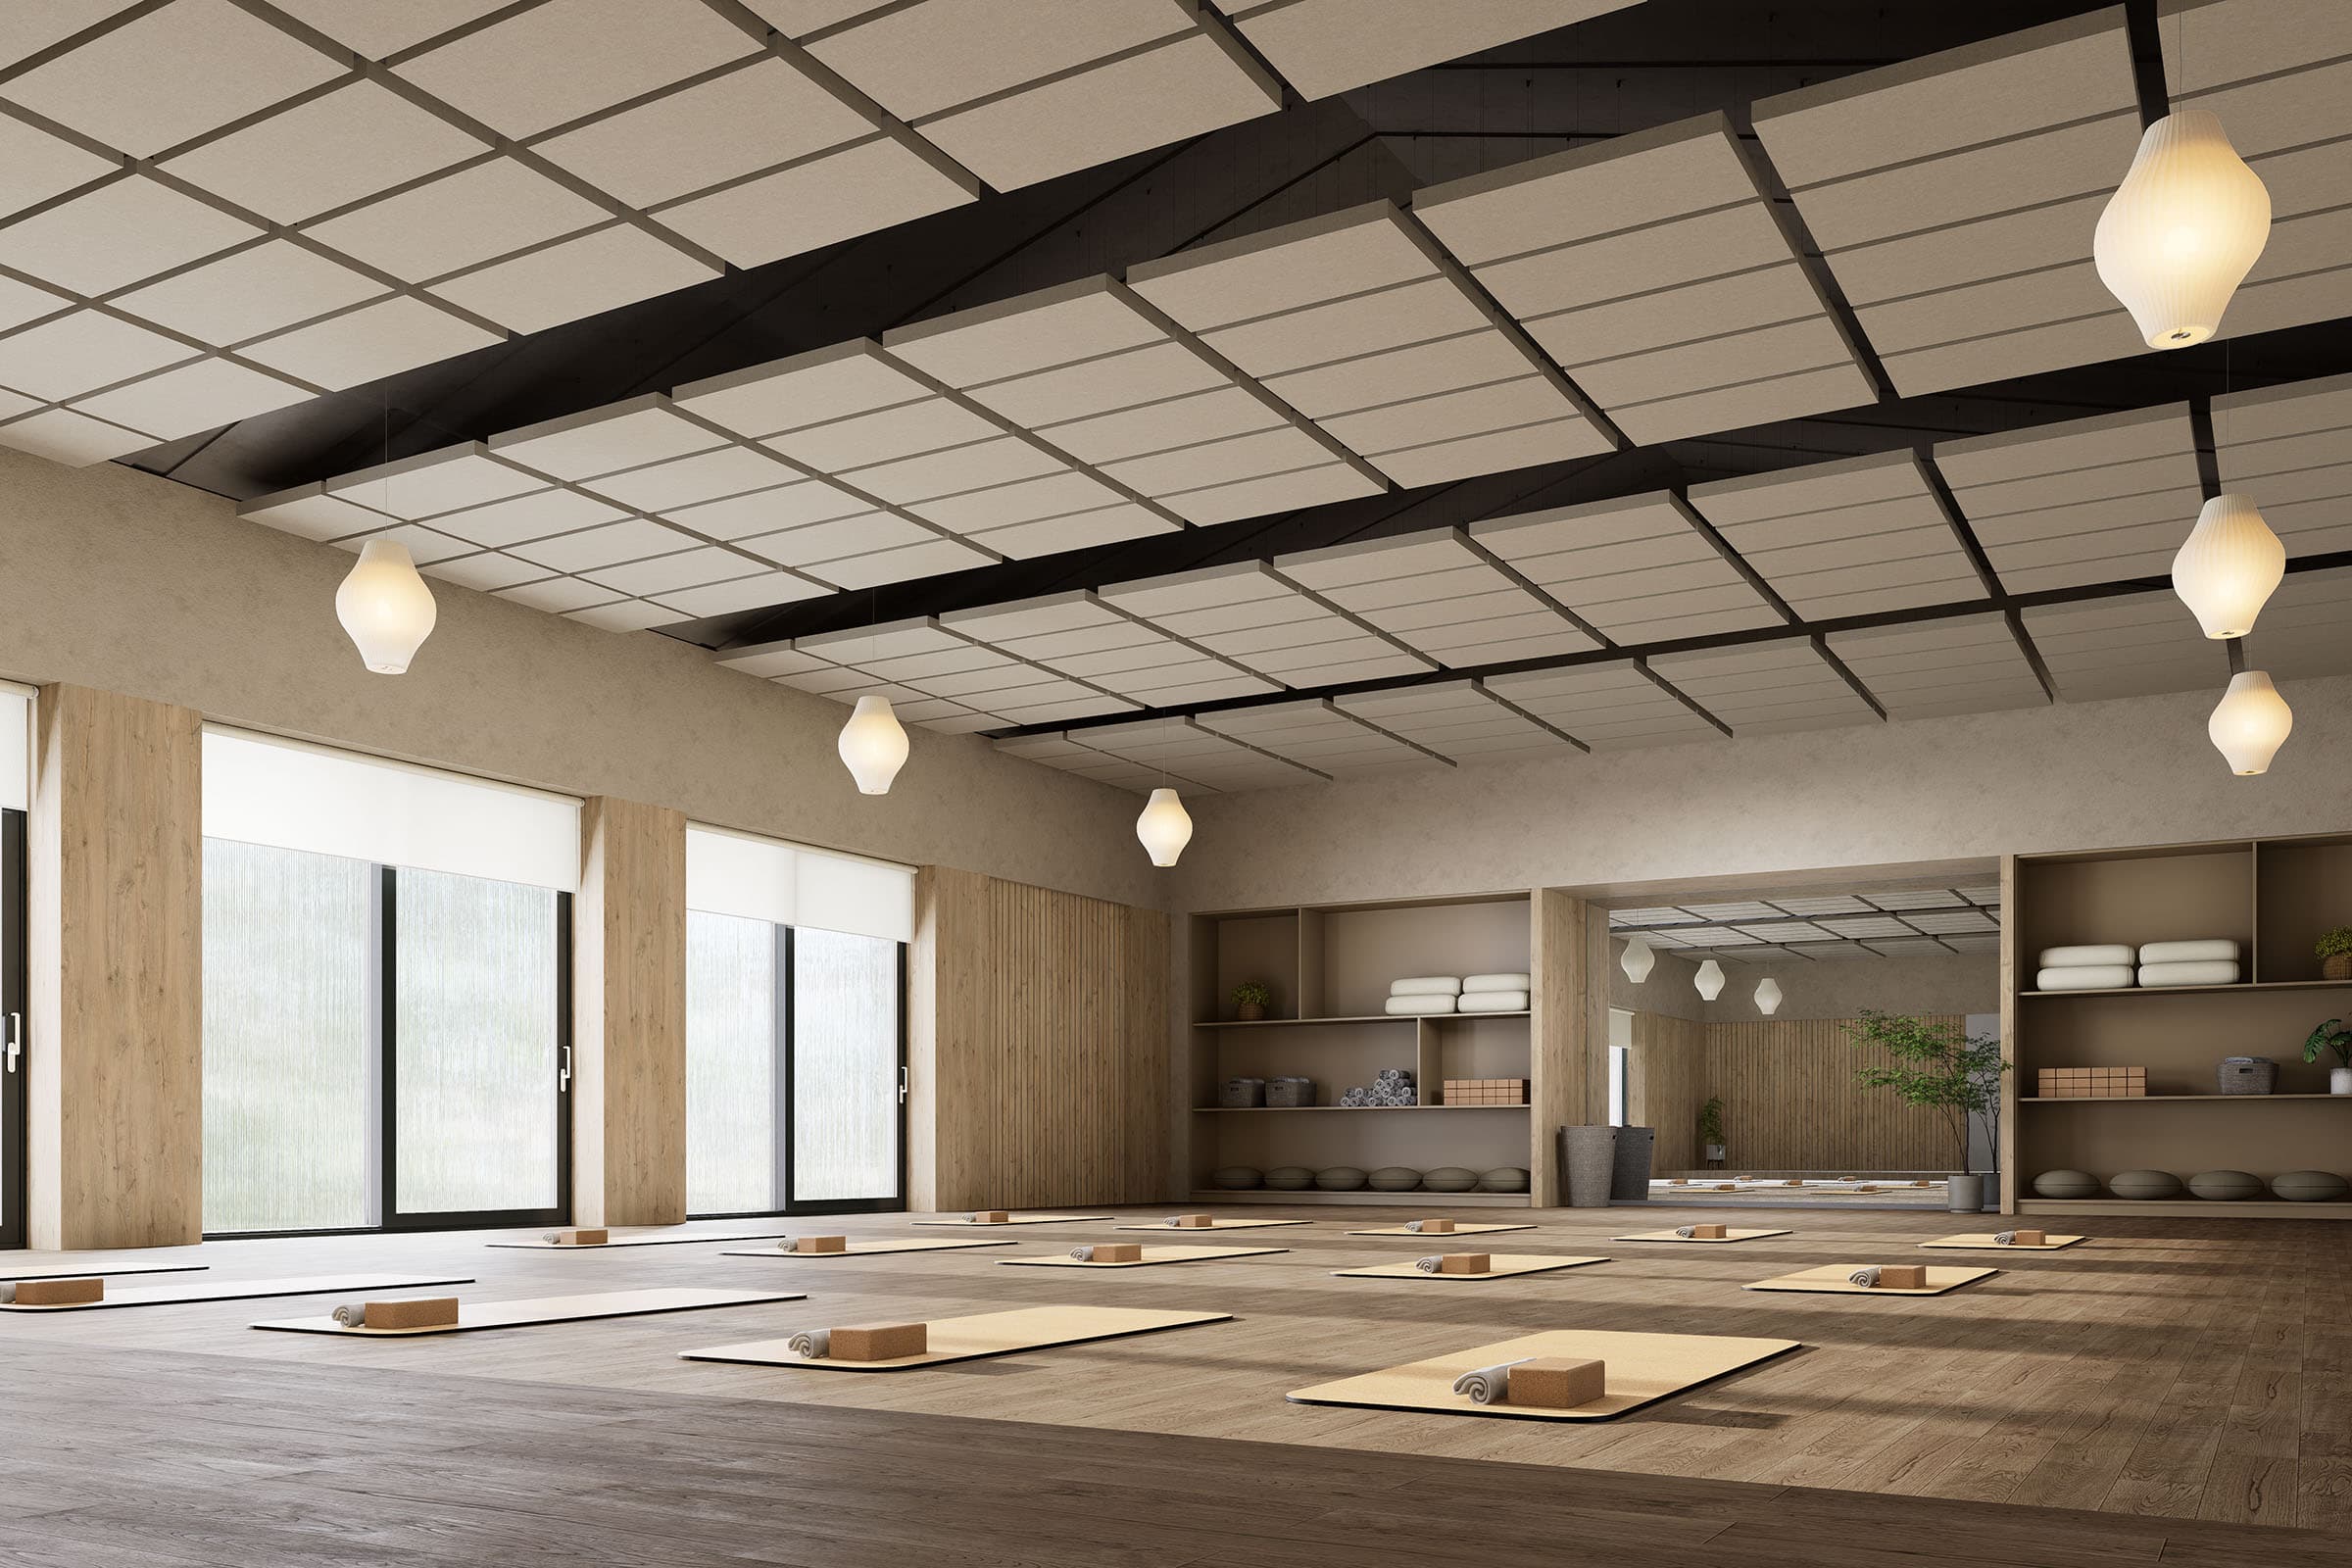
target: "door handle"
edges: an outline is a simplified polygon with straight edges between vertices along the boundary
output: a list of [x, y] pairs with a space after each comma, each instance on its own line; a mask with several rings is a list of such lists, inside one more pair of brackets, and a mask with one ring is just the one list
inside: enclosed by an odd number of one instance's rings
[[903, 1064], [898, 1070], [898, 1101], [903, 1106], [906, 1102], [908, 1095], [908, 1068]]
[[0, 1049], [0, 1056], [5, 1058], [5, 1072], [14, 1074], [20, 1070], [20, 1062], [23, 1053], [22, 1028], [22, 1013], [12, 1011], [9, 1015], [4, 1049]]
[[559, 1088], [560, 1094], [567, 1091], [572, 1075], [571, 1046], [565, 1045], [560, 1048]]

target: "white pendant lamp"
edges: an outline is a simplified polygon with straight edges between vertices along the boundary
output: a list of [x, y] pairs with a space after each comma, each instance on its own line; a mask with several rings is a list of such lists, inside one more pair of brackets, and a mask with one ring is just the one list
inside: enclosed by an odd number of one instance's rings
[[1638, 933], [1629, 938], [1621, 957], [1621, 966], [1628, 979], [1637, 984], [1644, 982], [1654, 966], [1655, 954], [1642, 935]]
[[379, 537], [365, 543], [359, 561], [340, 584], [335, 599], [337, 618], [358, 649], [368, 671], [389, 674], [405, 673], [416, 652], [433, 629], [438, 615], [435, 602], [405, 545]]
[[1760, 981], [1754, 993], [1754, 1001], [1760, 1012], [1767, 1017], [1775, 1014], [1783, 1000], [1783, 992], [1774, 979], [1767, 977]]
[[2208, 734], [2238, 776], [2262, 775], [2292, 729], [2292, 713], [2265, 671], [2242, 671], [2232, 676], [2225, 695], [2209, 717]]
[[2171, 577], [2176, 594], [2197, 618], [2207, 639], [2240, 638], [2252, 631], [2260, 611], [2282, 578], [2285, 562], [2284, 547], [2248, 497], [2225, 493], [2204, 503], [2194, 529], [2175, 557]]
[[2157, 349], [2188, 346], [2213, 337], [2232, 293], [2262, 253], [2270, 230], [2271, 201], [2262, 179], [2238, 157], [2216, 116], [2203, 110], [2180, 110], [2147, 127], [2131, 168], [2099, 218], [2094, 236], [2094, 261], [2102, 283], [2129, 309], [2146, 344]]
[[1717, 998], [1725, 985], [1726, 977], [1718, 961], [1710, 957], [1701, 963], [1694, 975], [1694, 987], [1702, 999], [1711, 1002]]
[[888, 698], [880, 695], [861, 695], [838, 738], [837, 751], [863, 795], [885, 795], [909, 755], [909, 741]]
[[1193, 835], [1193, 824], [1174, 788], [1153, 789], [1136, 823], [1137, 836], [1148, 852], [1154, 866], [1174, 867]]

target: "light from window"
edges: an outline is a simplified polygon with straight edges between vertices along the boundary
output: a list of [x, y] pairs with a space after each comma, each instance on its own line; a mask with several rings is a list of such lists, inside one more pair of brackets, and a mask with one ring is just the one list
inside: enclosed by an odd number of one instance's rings
[[686, 929], [687, 1200], [690, 1214], [766, 1213], [784, 1206], [777, 1183], [775, 1101], [776, 1077], [776, 927], [764, 920], [689, 910]]
[[895, 941], [802, 928], [794, 933], [792, 1126], [793, 1197], [799, 1202], [893, 1198], [899, 1196], [899, 947]]

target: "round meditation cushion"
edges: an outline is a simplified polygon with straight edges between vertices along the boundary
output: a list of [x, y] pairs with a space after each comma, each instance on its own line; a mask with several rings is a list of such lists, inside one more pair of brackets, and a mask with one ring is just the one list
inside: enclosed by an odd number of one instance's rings
[[1258, 1168], [1236, 1165], [1222, 1168], [1213, 1173], [1212, 1182], [1218, 1189], [1232, 1191], [1245, 1191], [1259, 1188], [1265, 1179]]
[[2345, 1177], [2331, 1172], [2305, 1170], [2284, 1173], [2273, 1179], [2270, 1190], [2279, 1199], [2295, 1201], [2329, 1201], [2343, 1199], [2352, 1186]]
[[1314, 1185], [1315, 1173], [1305, 1167], [1276, 1167], [1265, 1172], [1264, 1181], [1267, 1188], [1282, 1191], [1302, 1191]]
[[1356, 1191], [1364, 1188], [1367, 1181], [1366, 1173], [1357, 1167], [1338, 1166], [1321, 1169], [1316, 1174], [1314, 1180], [1316, 1187], [1325, 1191], [1340, 1192]]
[[2198, 1198], [2211, 1200], [2240, 1200], [2260, 1197], [2266, 1191], [2264, 1182], [2249, 1173], [2236, 1170], [2224, 1169], [2199, 1173], [2188, 1180], [2189, 1191]]
[[1529, 1172], [1524, 1168], [1506, 1167], [1485, 1172], [1479, 1179], [1476, 1190], [1489, 1193], [1526, 1193], [1529, 1189]]
[[1379, 1168], [1369, 1175], [1369, 1186], [1375, 1191], [1400, 1193], [1414, 1191], [1422, 1184], [1422, 1173], [1416, 1169], [1398, 1166]]
[[2037, 1196], [2056, 1199], [2082, 1199], [2095, 1196], [2100, 1190], [2100, 1184], [2095, 1177], [2078, 1170], [2061, 1169], [2042, 1173], [2034, 1178], [2032, 1185]]
[[1441, 1193], [1462, 1193], [1474, 1190], [1479, 1182], [1478, 1173], [1461, 1167], [1441, 1167], [1425, 1173], [1423, 1185], [1429, 1191]]
[[2184, 1186], [2179, 1177], [2169, 1172], [2142, 1169], [2123, 1172], [2110, 1179], [2109, 1188], [2117, 1197], [2132, 1200], [2167, 1200], [2180, 1197]]

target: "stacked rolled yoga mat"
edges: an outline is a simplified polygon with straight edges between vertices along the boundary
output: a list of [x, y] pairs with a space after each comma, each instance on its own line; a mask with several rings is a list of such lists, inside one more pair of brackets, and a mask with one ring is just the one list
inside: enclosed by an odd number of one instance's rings
[[1393, 981], [1385, 1011], [1392, 1015], [1431, 1015], [1454, 1013], [1512, 1012], [1529, 1010], [1531, 976], [1525, 972], [1475, 974], [1467, 977], [1436, 976], [1413, 977]]
[[2230, 938], [2151, 943], [2134, 948], [2122, 944], [2048, 948], [2040, 952], [2035, 986], [2040, 991], [2063, 991], [2224, 985], [2237, 983], [2240, 977], [2238, 945]]

